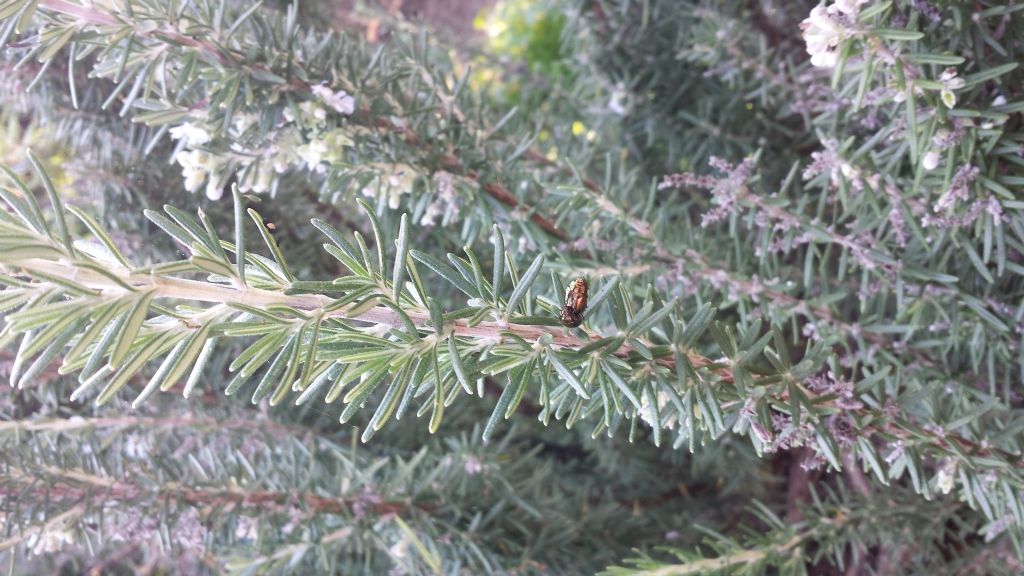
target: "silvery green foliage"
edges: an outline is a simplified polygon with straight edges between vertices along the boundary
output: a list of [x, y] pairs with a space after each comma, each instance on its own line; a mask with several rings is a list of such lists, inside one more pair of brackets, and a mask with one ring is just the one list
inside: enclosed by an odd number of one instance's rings
[[[14, 351], [8, 377], [15, 390], [40, 390], [40, 420], [9, 409], [11, 437], [1, 480], [18, 533], [6, 541], [22, 554], [115, 545], [126, 534], [104, 528], [101, 494], [112, 495], [120, 523], [160, 532], [163, 562], [185, 562], [179, 550], [205, 546], [211, 567], [245, 571], [298, 569], [431, 572], [552, 571], [616, 564], [634, 547], [648, 551], [615, 572], [801, 572], [819, 561], [856, 571], [929, 569], [950, 561], [939, 550], [955, 544], [963, 570], [1016, 564], [1024, 512], [1021, 500], [1019, 274], [1021, 167], [1020, 12], [1015, 6], [842, 1], [804, 8], [767, 2], [733, 9], [688, 2], [609, 0], [564, 6], [574, 69], [535, 110], [508, 109], [475, 94], [467, 67], [428, 36], [395, 34], [380, 46], [310, 26], [297, 9], [198, 1], [107, 4], [11, 0], [0, 3], [3, 39], [19, 39], [9, 80], [36, 91], [52, 108], [12, 90], [17, 113], [72, 135], [77, 171], [133, 164], [166, 207], [96, 220], [94, 209], [68, 200], [79, 187], [54, 183], [41, 157], [26, 151], [6, 175], [0, 221], [1, 341]], [[622, 522], [625, 503], [579, 476], [572, 487], [558, 481], [574, 469], [528, 449], [561, 423], [595, 440], [585, 445], [592, 470], [640, 484], [672, 466], [634, 445], [626, 457], [614, 453], [622, 436], [701, 458], [717, 453], [708, 469], [746, 487], [745, 509], [718, 490], [743, 527], [691, 504], [660, 508], [652, 486], [632, 534]], [[316, 418], [312, 431], [259, 418], [280, 442], [251, 433], [234, 445], [206, 429], [253, 430], [235, 398], [242, 397], [282, 418]], [[225, 416], [141, 417], [159, 391], [214, 401]], [[758, 459], [770, 457], [790, 465], [789, 485], [832, 471], [804, 496], [782, 497], [757, 478]], [[563, 287], [580, 274], [590, 280], [589, 304], [581, 330], [557, 326]], [[99, 188], [105, 205], [135, 193], [128, 182]], [[159, 446], [163, 427], [177, 427], [177, 442], [196, 451]], [[338, 442], [338, 421], [357, 425], [350, 448]], [[96, 430], [111, 428], [121, 454], [106, 449]], [[455, 445], [416, 434], [465, 432]], [[324, 412], [335, 421], [326, 440], [303, 440], [325, 426]], [[57, 417], [70, 399], [87, 422]], [[145, 249], [123, 251], [125, 241], [145, 234]], [[124, 144], [88, 151], [118, 132]], [[77, 380], [67, 391], [52, 368]], [[650, 550], [670, 543], [675, 560]], [[395, 434], [391, 453], [376, 435]], [[529, 418], [509, 434], [507, 419]]]

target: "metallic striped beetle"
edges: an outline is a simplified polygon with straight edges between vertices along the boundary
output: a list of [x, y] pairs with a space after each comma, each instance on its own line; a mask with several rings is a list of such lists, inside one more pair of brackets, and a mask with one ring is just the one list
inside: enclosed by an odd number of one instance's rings
[[566, 291], [564, 305], [559, 314], [559, 320], [562, 325], [572, 328], [578, 327], [583, 322], [584, 316], [584, 312], [587, 306], [588, 290], [588, 283], [586, 279], [582, 277], [576, 277], [569, 285]]

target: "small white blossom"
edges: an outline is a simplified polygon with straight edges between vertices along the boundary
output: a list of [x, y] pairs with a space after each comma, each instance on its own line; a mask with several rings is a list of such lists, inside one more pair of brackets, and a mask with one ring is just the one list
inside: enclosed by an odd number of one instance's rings
[[325, 160], [330, 163], [336, 163], [342, 160], [341, 152], [344, 148], [352, 146], [353, 142], [344, 130], [339, 128], [327, 132], [322, 135], [323, 141], [327, 144], [329, 152]]
[[437, 187], [437, 198], [429, 204], [420, 220], [420, 224], [424, 226], [433, 226], [437, 217], [441, 215], [443, 223], [451, 222], [458, 214], [459, 208], [454, 176], [447, 172], [441, 171], [434, 174], [434, 181]]
[[276, 173], [281, 174], [288, 170], [292, 165], [301, 162], [297, 152], [298, 147], [303, 143], [302, 137], [294, 127], [290, 127], [282, 130], [279, 134], [270, 150], [270, 160]]
[[609, 110], [615, 114], [620, 115], [624, 115], [626, 110], [623, 101], [626, 99], [627, 95], [624, 85], [622, 83], [618, 83], [612, 92], [608, 106]]
[[832, 5], [827, 7], [823, 5], [816, 6], [800, 26], [806, 45], [806, 49], [811, 58], [811, 64], [816, 67], [827, 68], [834, 68], [838, 62], [840, 44], [856, 32], [852, 27], [861, 7], [868, 0], [838, 0]]
[[326, 118], [326, 110], [315, 102], [309, 101], [299, 103], [299, 108], [305, 120], [310, 121], [315, 126], [322, 124]]
[[200, 150], [179, 151], [175, 156], [175, 160], [182, 166], [182, 172], [185, 179], [185, 188], [191, 192], [195, 192], [206, 182], [205, 195], [212, 200], [219, 200], [223, 194], [223, 188], [221, 179], [216, 177], [216, 171], [222, 161], [219, 157], [207, 153]]
[[421, 226], [434, 226], [437, 217], [443, 214], [443, 208], [439, 202], [433, 202], [428, 205], [419, 221]]
[[954, 91], [963, 88], [966, 82], [963, 79], [958, 77], [956, 68], [948, 67], [939, 75], [939, 81], [942, 86], [940, 94], [942, 101], [948, 108], [952, 109], [957, 104], [957, 98]]
[[400, 195], [410, 193], [412, 186], [412, 179], [403, 173], [392, 174], [388, 178], [388, 205], [392, 210], [400, 208]]
[[463, 470], [469, 475], [476, 475], [481, 473], [484, 469], [484, 465], [477, 457], [470, 455], [465, 458], [463, 462]]
[[209, 142], [211, 138], [207, 131], [189, 122], [171, 128], [169, 132], [172, 139], [177, 140], [184, 140], [186, 146], [191, 147], [200, 146]]
[[[390, 546], [388, 550], [389, 554], [394, 558], [400, 561], [404, 560], [408, 558], [410, 545], [408, 539], [402, 538]], [[397, 573], [404, 574], [404, 570]]]
[[185, 179], [185, 188], [191, 192], [197, 191], [206, 179], [208, 174], [214, 169], [219, 162], [216, 158], [207, 153], [200, 150], [179, 151], [175, 156], [175, 160], [182, 166], [182, 172]]
[[335, 92], [326, 86], [322, 85], [317, 85], [312, 88], [312, 92], [317, 96], [329, 107], [341, 114], [346, 115], [351, 115], [355, 109], [355, 102], [354, 98], [343, 90]]
[[832, 68], [838, 63], [837, 45], [843, 40], [843, 29], [835, 23], [829, 15], [827, 9], [823, 6], [816, 6], [805, 20], [800, 25], [806, 45], [807, 52], [811, 55], [811, 64], [816, 67]]
[[924, 169], [929, 171], [934, 169], [938, 166], [940, 161], [940, 157], [939, 153], [933, 150], [929, 150], [922, 158], [922, 166]]
[[274, 165], [269, 158], [264, 158], [255, 172], [255, 176], [251, 175], [239, 184], [239, 191], [244, 192], [264, 193], [268, 191], [273, 183], [274, 173]]
[[328, 151], [327, 143], [319, 139], [313, 139], [306, 144], [300, 145], [296, 150], [297, 155], [305, 162], [308, 168], [322, 173], [327, 167], [320, 165]]
[[938, 472], [936, 479], [936, 488], [943, 494], [949, 494], [955, 486], [954, 477], [957, 467], [955, 461], [949, 460]]
[[867, 3], [868, 0], [836, 0], [834, 6], [830, 7], [830, 11], [834, 10], [852, 18], [856, 18], [862, 5]]
[[205, 190], [205, 194], [208, 199], [212, 201], [220, 200], [223, 196], [224, 188], [219, 179], [211, 177], [208, 181]]
[[375, 198], [380, 194], [386, 196], [389, 209], [399, 209], [401, 202], [401, 195], [411, 193], [415, 175], [412, 171], [400, 168], [385, 176], [379, 176], [365, 186], [362, 190], [362, 195], [368, 198]]
[[325, 133], [314, 134], [308, 143], [298, 145], [295, 149], [296, 156], [306, 163], [307, 167], [319, 173], [325, 172], [327, 168], [325, 164], [333, 164], [342, 161], [342, 150], [346, 147], [350, 146], [354, 143], [343, 130], [337, 129]]
[[800, 25], [807, 47], [807, 53], [811, 55], [811, 66], [819, 68], [835, 68], [839, 61], [839, 45], [856, 32], [853, 27], [860, 9], [869, 0], [837, 0], [835, 4], [827, 7], [823, 4], [815, 6]]

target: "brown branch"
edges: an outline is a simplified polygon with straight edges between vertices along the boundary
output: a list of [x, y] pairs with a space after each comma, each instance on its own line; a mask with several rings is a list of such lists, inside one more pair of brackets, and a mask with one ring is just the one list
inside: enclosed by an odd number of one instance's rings
[[568, 234], [560, 229], [551, 221], [538, 213], [532, 211], [533, 209], [527, 206], [520, 204], [517, 198], [502, 185], [496, 182], [489, 182], [482, 185], [483, 190], [497, 200], [513, 209], [523, 209], [531, 213], [529, 219], [551, 235], [563, 241], [567, 241], [569, 238]]
[[134, 34], [138, 36], [151, 37], [163, 41], [168, 41], [211, 53], [222, 63], [230, 62], [229, 58], [213, 43], [182, 34], [174, 30], [156, 29], [148, 31], [139, 29], [108, 13], [92, 9], [90, 7], [73, 4], [64, 0], [40, 0], [38, 6], [52, 11], [70, 16], [82, 23], [100, 26], [130, 26], [135, 30]]
[[112, 500], [129, 502], [148, 495], [160, 500], [182, 500], [196, 506], [209, 507], [241, 506], [264, 509], [299, 503], [318, 512], [338, 514], [350, 511], [357, 505], [372, 511], [379, 516], [394, 514], [413, 508], [430, 511], [431, 506], [399, 500], [373, 502], [361, 497], [343, 497], [325, 496], [309, 492], [295, 493], [265, 490], [246, 490], [239, 488], [208, 489], [189, 487], [174, 482], [148, 486], [129, 483], [105, 476], [99, 476], [80, 470], [66, 470], [51, 466], [30, 469], [9, 468], [0, 480], [13, 483], [0, 486], [0, 496], [23, 499], [27, 492], [38, 501], [47, 498], [58, 498], [74, 501], [101, 496], [104, 502]]
[[272, 421], [258, 418], [246, 419], [221, 419], [209, 417], [177, 416], [160, 417], [118, 416], [116, 417], [98, 417], [67, 419], [63, 418], [45, 419], [0, 421], [0, 432], [59, 432], [64, 433], [79, 430], [89, 430], [111, 428], [146, 427], [161, 427], [178, 428], [182, 427], [253, 431], [272, 433], [307, 434], [316, 432], [306, 427], [282, 424]]
[[[481, 182], [478, 173], [466, 170], [460, 160], [450, 153], [443, 153], [439, 155], [440, 164], [447, 170], [474, 182], [486, 193], [496, 200], [514, 210], [520, 210], [530, 214], [530, 220], [551, 235], [563, 241], [567, 241], [569, 237], [566, 232], [558, 228], [551, 220], [536, 212], [528, 205], [522, 203], [503, 185], [497, 182]], [[411, 146], [423, 149], [428, 154], [434, 153], [431, 146], [422, 144], [415, 132], [408, 128], [398, 126], [386, 118], [378, 116], [373, 119], [374, 125], [378, 128], [394, 132], [400, 135], [405, 143]]]

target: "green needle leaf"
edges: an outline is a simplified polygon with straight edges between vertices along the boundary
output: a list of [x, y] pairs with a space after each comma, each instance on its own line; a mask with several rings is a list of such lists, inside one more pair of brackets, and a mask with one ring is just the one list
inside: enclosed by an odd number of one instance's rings
[[397, 251], [393, 269], [392, 280], [393, 299], [396, 303], [400, 302], [400, 298], [402, 291], [403, 276], [404, 274], [409, 247], [408, 230], [408, 214], [403, 214], [401, 218], [399, 229], [399, 235], [396, 241], [396, 247]]
[[[508, 301], [506, 309], [507, 313], [511, 313], [515, 311], [516, 307], [526, 294], [532, 284], [536, 279], [543, 265], [545, 258], [543, 254], [539, 254], [534, 260], [531, 265], [519, 280], [514, 289]], [[528, 310], [525, 314], [529, 314]]]

